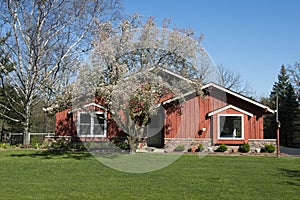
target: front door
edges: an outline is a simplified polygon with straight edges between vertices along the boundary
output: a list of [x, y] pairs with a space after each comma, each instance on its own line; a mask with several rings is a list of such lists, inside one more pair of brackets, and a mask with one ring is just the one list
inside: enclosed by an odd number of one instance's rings
[[164, 130], [165, 114], [165, 110], [161, 105], [158, 111], [155, 116], [151, 117], [151, 120], [146, 129], [147, 135], [147, 145], [151, 147], [155, 147], [160, 148], [164, 147]]
[[164, 146], [164, 129], [160, 129], [162, 130], [160, 131], [154, 135], [149, 137], [147, 137], [147, 145], [151, 147], [163, 148]]

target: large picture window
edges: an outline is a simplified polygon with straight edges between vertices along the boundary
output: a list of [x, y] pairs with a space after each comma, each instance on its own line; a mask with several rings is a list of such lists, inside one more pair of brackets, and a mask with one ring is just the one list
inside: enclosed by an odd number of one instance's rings
[[226, 114], [222, 115], [218, 115], [218, 137], [221, 139], [243, 139], [244, 137], [244, 128], [243, 115], [241, 115], [235, 114], [237, 115], [231, 114]]
[[98, 112], [94, 113], [90, 113], [80, 112], [78, 115], [78, 135], [81, 136], [87, 136], [102, 137], [106, 137], [106, 113], [102, 113]]

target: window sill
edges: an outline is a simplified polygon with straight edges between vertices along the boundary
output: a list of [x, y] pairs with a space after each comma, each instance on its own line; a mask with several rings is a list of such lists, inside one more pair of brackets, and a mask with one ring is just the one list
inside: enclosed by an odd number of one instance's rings
[[96, 138], [94, 137], [99, 138], [103, 138], [107, 136], [105, 135], [81, 135], [76, 137], [82, 138], [91, 137]]
[[231, 137], [233, 138], [216, 138], [219, 140], [244, 140], [244, 138], [235, 138]]

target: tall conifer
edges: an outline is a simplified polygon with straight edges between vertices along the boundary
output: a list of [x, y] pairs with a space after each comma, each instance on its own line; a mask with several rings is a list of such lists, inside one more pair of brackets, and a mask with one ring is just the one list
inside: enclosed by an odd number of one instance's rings
[[[290, 81], [289, 75], [287, 73], [286, 69], [283, 64], [279, 73], [277, 82], [274, 83], [272, 91], [270, 95], [270, 106], [274, 109], [276, 109], [276, 99], [278, 95], [278, 108], [279, 120], [281, 124], [280, 133], [280, 144], [286, 146], [294, 146], [297, 142], [299, 133], [297, 129], [297, 122], [298, 118], [297, 114], [299, 110], [299, 103], [296, 96], [294, 88]], [[274, 121], [270, 124], [274, 125]]]

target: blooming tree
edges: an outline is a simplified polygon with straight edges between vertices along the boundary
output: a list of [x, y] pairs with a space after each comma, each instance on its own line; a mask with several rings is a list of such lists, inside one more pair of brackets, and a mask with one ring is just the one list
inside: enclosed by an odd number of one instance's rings
[[131, 153], [135, 151], [137, 142], [148, 135], [145, 130], [157, 113], [161, 110], [163, 102], [168, 99], [176, 99], [183, 102], [186, 94], [199, 94], [201, 85], [208, 77], [209, 73], [212, 68], [212, 63], [207, 53], [202, 46], [201, 43], [203, 36], [197, 37], [192, 30], [170, 28], [170, 21], [165, 20], [161, 28], [156, 25], [152, 17], [148, 19], [144, 24], [139, 16], [136, 15], [131, 18], [123, 20], [117, 27], [108, 22], [98, 24], [98, 38], [94, 42], [95, 48], [91, 54], [89, 63], [82, 66], [74, 87], [73, 100], [73, 105], [83, 103], [89, 99], [96, 97], [101, 99], [104, 105], [108, 109], [112, 116], [114, 121], [128, 134], [128, 139], [131, 149]]

